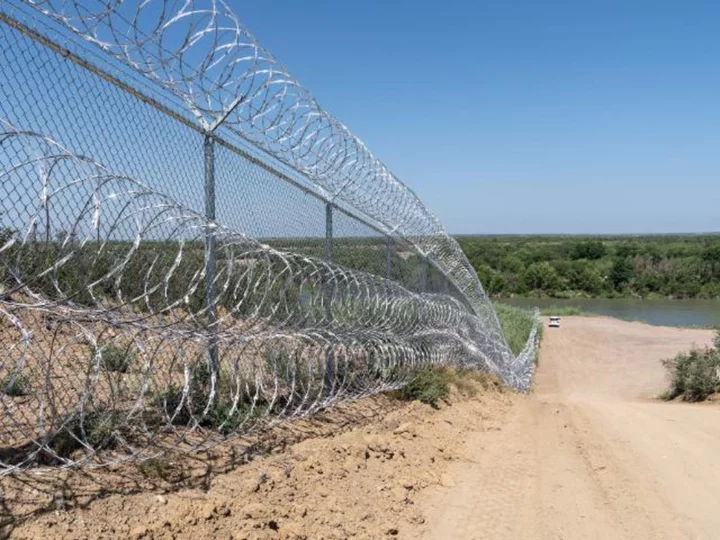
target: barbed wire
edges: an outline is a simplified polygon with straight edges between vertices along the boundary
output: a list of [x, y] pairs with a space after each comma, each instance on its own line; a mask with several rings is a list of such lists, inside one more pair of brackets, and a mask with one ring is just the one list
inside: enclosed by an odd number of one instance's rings
[[[485, 292], [461, 249], [413, 192], [405, 185], [355, 136], [340, 122], [321, 108], [309, 91], [266, 49], [262, 47], [223, 0], [159, 0], [142, 2], [138, 0], [105, 1], [101, 0], [25, 0], [30, 4], [120, 61], [141, 73], [181, 99], [206, 131], [213, 131], [220, 139], [227, 131], [240, 136], [309, 179], [326, 200], [347, 205], [374, 220], [389, 234], [410, 240], [420, 252], [435, 259], [472, 299], [475, 308], [492, 318], [492, 310], [487, 310]], [[489, 331], [498, 332], [496, 323]]]
[[[331, 404], [402, 387], [424, 367], [451, 364], [500, 374], [501, 369], [475, 346], [483, 328], [481, 321], [450, 295], [413, 294], [389, 280], [299, 255], [278, 251], [215, 224], [131, 179], [117, 175], [88, 158], [76, 156], [47, 137], [0, 123], [0, 163], [7, 164], [0, 177], [1, 185], [23, 185], [21, 207], [26, 227], [5, 234], [0, 269], [5, 289], [0, 305], [4, 358], [0, 367], [3, 445], [0, 449], [0, 475], [38, 461], [56, 466], [88, 465], [152, 455], [164, 447], [197, 449], [270, 420], [277, 421], [308, 414]], [[205, 305], [203, 242], [210, 226], [220, 255], [213, 306]], [[41, 239], [49, 221], [63, 224], [53, 242]], [[214, 366], [206, 351], [213, 346], [219, 353]], [[218, 315], [210, 322], [208, 310], [215, 309]], [[72, 206], [51, 203], [72, 201]]]
[[[342, 402], [401, 387], [428, 366], [451, 365], [488, 371], [519, 391], [530, 386], [537, 346], [537, 320], [524, 350], [516, 358], [505, 341], [492, 305], [463, 252], [411, 190], [399, 181], [348, 129], [320, 108], [308, 91], [262, 47], [221, 0], [9, 0], [0, 10], [0, 29], [13, 39], [0, 47], [10, 84], [0, 89], [0, 135], [0, 336], [0, 476], [35, 468], [91, 467], [151, 457], [167, 450], [192, 451]], [[158, 150], [141, 148], [116, 115], [88, 121], [63, 100], [43, 101], [44, 89], [27, 91], [23, 63], [40, 55], [40, 48], [23, 57], [31, 42], [51, 50], [37, 66], [44, 85], [53, 69], [69, 69], [66, 59], [78, 65], [63, 97], [92, 96], [82, 107], [112, 115], [113, 103], [128, 103], [114, 93], [118, 88], [154, 108], [142, 110], [142, 121], [203, 136], [204, 214], [168, 194], [178, 191], [170, 178], [161, 190], [56, 142], [42, 129], [23, 127], [55, 125], [74, 147], [88, 147], [149, 177], [158, 177]], [[216, 218], [216, 202], [242, 202], [215, 196], [216, 174], [237, 187], [250, 175], [310, 195], [325, 215], [325, 237], [311, 233], [313, 216], [300, 213], [295, 222], [278, 220], [270, 229], [277, 237], [259, 239]], [[141, 86], [114, 74], [78, 45], [83, 41], [150, 82]], [[45, 16], [73, 34], [64, 44], [42, 25]], [[11, 8], [31, 6], [34, 29]], [[177, 157], [181, 169], [194, 172], [197, 161]], [[169, 92], [185, 105], [184, 113], [162, 96]], [[259, 152], [248, 153], [236, 143], [240, 139]], [[81, 72], [91, 76], [73, 88]], [[275, 204], [296, 204], [286, 195]], [[195, 124], [184, 121], [188, 110]]]

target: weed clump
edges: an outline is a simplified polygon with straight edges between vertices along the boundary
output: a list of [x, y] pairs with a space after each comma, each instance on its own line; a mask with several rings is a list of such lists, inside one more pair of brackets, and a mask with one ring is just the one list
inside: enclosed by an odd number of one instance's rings
[[668, 371], [670, 380], [670, 388], [660, 396], [667, 401], [681, 397], [684, 401], [695, 402], [705, 400], [714, 394], [720, 391], [720, 350], [713, 348], [694, 349], [686, 353], [680, 353], [671, 359], [663, 360], [663, 364]]
[[95, 450], [116, 448], [118, 441], [117, 437], [125, 422], [125, 415], [122, 411], [100, 410], [72, 417], [53, 438], [49, 445], [50, 449], [58, 456], [62, 458], [68, 458], [76, 451], [88, 447]]
[[503, 386], [497, 377], [480, 370], [443, 366], [441, 367], [429, 367], [423, 370], [403, 388], [394, 394], [397, 398], [404, 400], [416, 400], [436, 408], [442, 402], [448, 402], [452, 395], [458, 394], [467, 398], [475, 397], [479, 392], [490, 389], [502, 390]]
[[139, 464], [139, 470], [141, 474], [147, 478], [163, 480], [168, 480], [174, 471], [172, 464], [168, 460], [160, 458], [152, 458]]
[[21, 374], [13, 375], [13, 374], [8, 375], [0, 381], [0, 394], [10, 397], [21, 397], [28, 394], [29, 380], [25, 375]]
[[127, 373], [131, 366], [135, 360], [135, 353], [128, 349], [123, 349], [114, 345], [110, 345], [95, 352], [100, 354], [103, 368], [108, 372]]
[[268, 412], [269, 406], [266, 400], [253, 396], [243, 395], [236, 399], [233, 380], [226, 375], [222, 370], [218, 371], [215, 391], [211, 402], [212, 374], [207, 362], [199, 361], [190, 368], [189, 384], [187, 388], [172, 386], [155, 398], [155, 405], [164, 411], [167, 419], [168, 417], [175, 426], [196, 424], [201, 427], [215, 429], [224, 435], [228, 435], [236, 431], [250, 418], [259, 418]]
[[438, 404], [442, 401], [447, 401], [450, 394], [451, 373], [448, 368], [441, 367], [439, 368], [428, 368], [422, 371], [399, 392], [401, 398], [407, 400], [417, 400], [437, 408]]

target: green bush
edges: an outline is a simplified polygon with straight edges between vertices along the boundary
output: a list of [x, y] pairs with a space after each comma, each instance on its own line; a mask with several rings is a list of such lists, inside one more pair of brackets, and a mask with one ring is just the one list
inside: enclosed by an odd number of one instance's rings
[[18, 397], [26, 395], [28, 391], [29, 382], [27, 377], [21, 373], [16, 375], [10, 374], [0, 381], [0, 393], [10, 397]]
[[[670, 379], [670, 387], [661, 397], [666, 400], [670, 400], [680, 397], [685, 401], [695, 402], [705, 400], [713, 394], [720, 391], [720, 350], [713, 348], [694, 349], [687, 353], [681, 353], [670, 359], [664, 360], [663, 364], [668, 371]], [[715, 341], [716, 345], [720, 340], [720, 333]]]
[[429, 367], [423, 370], [403, 388], [394, 394], [397, 398], [405, 400], [416, 400], [437, 408], [440, 402], [448, 401], [452, 387], [458, 394], [468, 397], [473, 397], [481, 391], [489, 388], [502, 389], [502, 385], [496, 377], [479, 370], [473, 369], [456, 368], [443, 366], [441, 367]]
[[182, 387], [172, 386], [155, 398], [155, 404], [164, 410], [166, 415], [171, 417], [173, 425], [187, 425], [197, 422], [200, 427], [215, 429], [224, 434], [232, 433], [250, 417], [257, 418], [268, 412], [269, 403], [262, 398], [255, 400], [250, 395], [244, 395], [235, 403], [235, 393], [232, 382], [221, 370], [218, 375], [218, 380], [212, 403], [210, 403], [211, 379], [211, 372], [207, 362], [201, 360], [191, 367], [189, 384], [186, 396]]
[[163, 480], [170, 480], [174, 469], [173, 465], [168, 460], [160, 458], [153, 458], [139, 464], [138, 469], [142, 475], [148, 478]]
[[114, 448], [118, 441], [115, 436], [120, 430], [127, 416], [122, 411], [104, 410], [100, 409], [81, 415], [75, 416], [66, 423], [63, 427], [53, 438], [49, 446], [59, 457], [70, 458], [72, 453], [85, 447], [83, 442], [96, 450], [103, 448], [108, 449]]
[[437, 408], [439, 401], [446, 401], [449, 396], [450, 390], [451, 375], [449, 369], [440, 367], [442, 368], [428, 368], [422, 371], [408, 384], [400, 391], [400, 397], [407, 400], [417, 400]]
[[101, 356], [103, 368], [109, 372], [127, 373], [131, 366], [135, 360], [136, 354], [132, 351], [128, 349], [123, 349], [114, 345], [110, 345], [98, 350]]

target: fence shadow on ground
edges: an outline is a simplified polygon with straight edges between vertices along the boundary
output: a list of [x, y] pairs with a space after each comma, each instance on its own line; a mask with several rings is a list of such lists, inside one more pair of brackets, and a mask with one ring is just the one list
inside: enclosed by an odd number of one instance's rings
[[234, 441], [200, 453], [175, 455], [169, 454], [140, 463], [129, 463], [96, 469], [76, 468], [40, 473], [29, 471], [0, 479], [0, 537], [5, 537], [23, 522], [50, 512], [61, 512], [87, 507], [97, 500], [115, 495], [130, 495], [138, 493], [152, 493], [165, 494], [187, 489], [208, 490], [215, 477], [233, 471], [254, 460], [275, 453], [282, 452], [291, 446], [307, 439], [329, 437], [376, 422], [402, 406], [402, 402], [387, 395], [379, 395], [332, 407], [313, 416], [279, 424], [260, 432], [239, 438]]

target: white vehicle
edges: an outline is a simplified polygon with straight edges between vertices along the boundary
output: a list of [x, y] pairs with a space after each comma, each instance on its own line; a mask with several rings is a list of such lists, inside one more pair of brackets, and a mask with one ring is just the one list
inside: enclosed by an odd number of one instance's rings
[[554, 328], [559, 328], [560, 326], [560, 322], [561, 318], [558, 316], [550, 316], [550, 318], [549, 327]]

